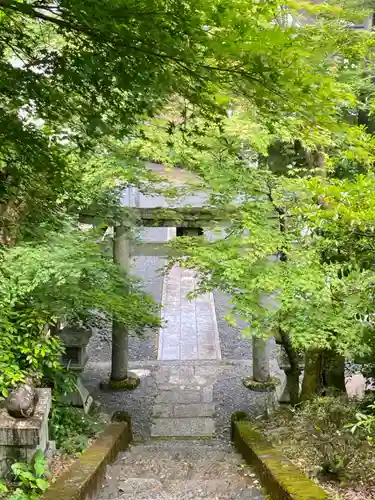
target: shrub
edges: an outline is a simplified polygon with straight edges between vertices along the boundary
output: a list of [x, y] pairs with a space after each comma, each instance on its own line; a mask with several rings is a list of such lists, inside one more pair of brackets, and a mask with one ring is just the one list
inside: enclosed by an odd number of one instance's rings
[[86, 415], [82, 409], [73, 407], [54, 406], [51, 413], [50, 424], [51, 439], [55, 440], [57, 448], [66, 453], [71, 454], [79, 453], [83, 451], [87, 448], [89, 438], [95, 437], [102, 429], [104, 425], [104, 420], [96, 410]]
[[370, 446], [375, 446], [375, 404], [367, 404], [362, 411], [358, 411], [355, 416], [357, 422], [348, 424], [345, 426], [350, 429], [353, 434], [358, 432], [365, 433], [368, 442]]
[[63, 348], [57, 338], [46, 331], [46, 325], [55, 325], [58, 319], [71, 324], [80, 323], [88, 324], [95, 323], [97, 317], [109, 319], [115, 318], [137, 334], [141, 334], [146, 328], [160, 325], [160, 316], [153, 300], [142, 291], [139, 283], [123, 273], [111, 259], [106, 258], [96, 240], [96, 233], [81, 231], [73, 225], [67, 223], [59, 232], [46, 233], [41, 240], [20, 244], [14, 247], [0, 247], [0, 373], [0, 393], [6, 398], [9, 389], [23, 382], [28, 375], [41, 379], [53, 380], [62, 369], [60, 361]]
[[[360, 427], [354, 434], [347, 425], [356, 421], [359, 405], [359, 401], [351, 401], [346, 398], [324, 397], [319, 397], [301, 405], [294, 410], [285, 419], [285, 412], [276, 416], [271, 424], [265, 424], [267, 434], [273, 436], [273, 440], [277, 440], [284, 452], [288, 456], [308, 473], [313, 476], [319, 475], [329, 479], [344, 481], [374, 480], [375, 450], [368, 444], [366, 432]], [[270, 426], [281, 426], [276, 438]]]
[[37, 500], [40, 496], [49, 486], [47, 464], [43, 452], [38, 450], [35, 454], [31, 465], [21, 462], [14, 463], [11, 467], [12, 473], [12, 480], [8, 485], [1, 481], [0, 486], [0, 497], [9, 500]]
[[39, 378], [51, 379], [59, 371], [63, 369], [60, 361], [63, 348], [58, 338], [52, 336], [45, 330], [46, 324], [52, 322], [51, 316], [38, 313], [28, 308], [20, 309], [15, 308], [14, 310], [8, 310], [6, 316], [3, 308], [0, 318], [0, 327], [2, 334], [0, 338], [0, 393], [6, 398], [10, 389], [25, 381], [26, 377], [30, 375]]

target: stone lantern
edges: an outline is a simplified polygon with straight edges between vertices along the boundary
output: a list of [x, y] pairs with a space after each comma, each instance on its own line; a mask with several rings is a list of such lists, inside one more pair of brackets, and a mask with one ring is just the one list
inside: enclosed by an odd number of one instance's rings
[[[58, 332], [58, 336], [65, 347], [65, 351], [62, 356], [62, 363], [69, 369], [79, 373], [83, 371], [88, 359], [86, 349], [92, 333], [91, 328], [80, 326], [66, 326]], [[86, 413], [88, 412], [93, 402], [93, 400], [88, 391], [84, 386], [80, 376], [78, 375], [76, 384], [76, 388], [74, 392], [68, 394], [63, 397], [64, 404], [83, 408]]]
[[82, 372], [87, 362], [88, 357], [86, 351], [86, 349], [92, 333], [91, 329], [86, 327], [66, 326], [57, 334], [65, 347], [65, 351], [62, 356], [62, 363], [68, 368], [73, 371]]

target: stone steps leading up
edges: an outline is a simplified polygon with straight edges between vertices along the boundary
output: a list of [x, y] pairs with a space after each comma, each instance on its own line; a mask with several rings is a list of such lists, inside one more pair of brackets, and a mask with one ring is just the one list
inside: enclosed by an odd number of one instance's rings
[[220, 500], [263, 500], [264, 496], [256, 489], [251, 472], [247, 467], [243, 467], [244, 461], [229, 444], [220, 441], [198, 440], [157, 440], [132, 445], [127, 452], [121, 453], [114, 464], [107, 469], [106, 480], [99, 495], [97, 500], [187, 500], [191, 499]]
[[220, 365], [216, 364], [209, 367], [174, 365], [160, 365], [156, 374], [157, 394], [154, 401], [151, 432], [151, 437], [162, 438], [176, 437], [185, 438], [211, 438], [215, 430], [215, 403], [213, 399], [213, 387], [216, 377], [220, 370]]

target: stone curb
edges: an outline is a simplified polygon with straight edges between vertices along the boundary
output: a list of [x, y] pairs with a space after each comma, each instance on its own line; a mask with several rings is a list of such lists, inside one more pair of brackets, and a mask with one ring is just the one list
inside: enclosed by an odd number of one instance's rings
[[261, 483], [273, 500], [325, 500], [330, 498], [328, 494], [305, 475], [277, 450], [264, 439], [257, 428], [249, 422], [245, 421], [234, 421], [232, 424], [232, 430], [233, 442], [248, 464], [252, 465], [259, 476]]
[[125, 422], [116, 422], [108, 425], [95, 442], [72, 464], [70, 468], [51, 485], [41, 498], [41, 500], [86, 500], [94, 498], [98, 492], [105, 474], [106, 466], [115, 460], [119, 452], [125, 450], [131, 440], [131, 430], [129, 424]]

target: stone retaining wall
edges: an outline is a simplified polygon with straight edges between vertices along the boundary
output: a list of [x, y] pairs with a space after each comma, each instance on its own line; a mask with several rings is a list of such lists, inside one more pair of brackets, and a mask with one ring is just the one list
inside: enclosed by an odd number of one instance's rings
[[0, 409], [0, 478], [8, 473], [11, 465], [15, 462], [26, 462], [30, 463], [36, 451], [40, 449], [43, 453], [47, 450], [49, 442], [48, 431], [48, 417], [51, 406], [51, 389], [37, 389], [38, 402], [37, 402], [33, 416], [26, 418], [14, 418], [9, 415], [5, 407]]
[[259, 476], [261, 483], [270, 495], [273, 500], [325, 500], [329, 498], [328, 494], [298, 469], [285, 457], [262, 437], [256, 427], [249, 422], [245, 421], [234, 421], [232, 424], [232, 437], [235, 445], [242, 454], [246, 461], [254, 467]]
[[62, 475], [50, 486], [41, 499], [42, 500], [87, 500], [95, 498], [100, 488], [103, 478], [105, 474], [106, 466], [114, 461], [120, 451], [126, 450], [131, 439], [131, 432], [130, 425], [126, 422], [116, 422], [108, 425], [93, 445], [88, 448], [71, 466], [67, 472]]

